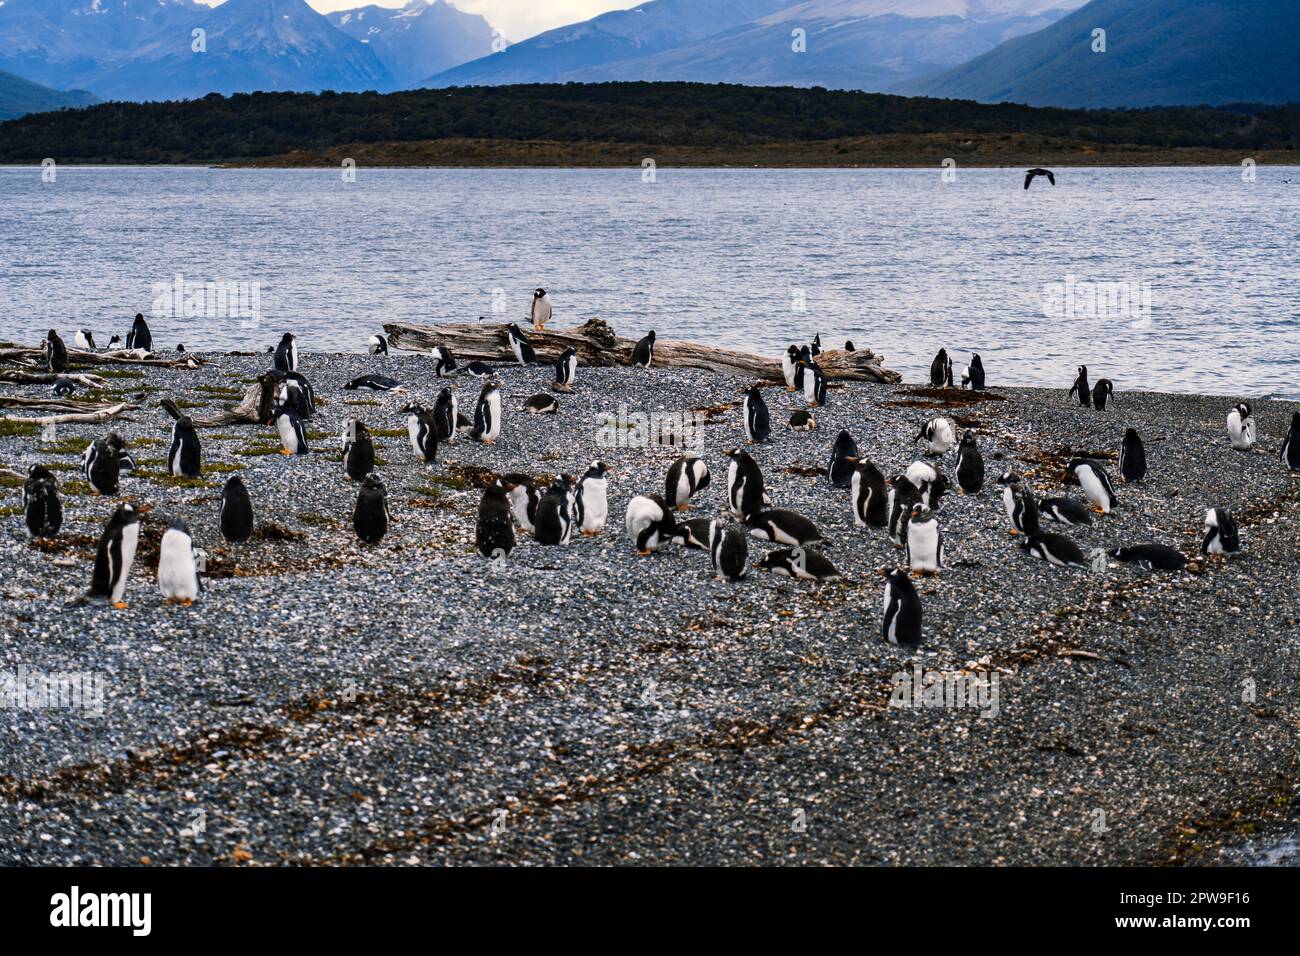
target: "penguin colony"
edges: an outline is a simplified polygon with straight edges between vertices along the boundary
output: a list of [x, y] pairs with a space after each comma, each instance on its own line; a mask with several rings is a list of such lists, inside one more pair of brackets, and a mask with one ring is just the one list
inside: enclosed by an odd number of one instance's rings
[[[706, 552], [715, 579], [741, 583], [754, 568], [801, 581], [834, 581], [843, 575], [824, 552], [835, 545], [809, 518], [774, 503], [765, 489], [762, 469], [744, 446], [724, 452], [725, 482], [718, 487], [703, 456], [685, 453], [668, 467], [662, 493], [649, 489], [630, 497], [622, 527], [637, 555], [648, 556], [670, 545]], [[888, 478], [844, 428], [832, 441], [825, 477], [828, 487], [847, 491], [854, 529], [884, 535], [901, 551], [900, 566], [885, 569], [879, 633], [889, 643], [914, 648], [925, 640], [921, 598], [910, 578], [942, 574], [948, 568], [942, 518], [942, 498], [952, 487], [941, 461], [955, 449], [956, 489], [963, 495], [981, 494], [986, 471], [977, 434], [940, 414], [919, 423], [913, 446], [919, 460]], [[1065, 530], [1046, 531], [1045, 521], [1064, 529], [1108, 519], [1123, 505], [1104, 462], [1078, 457], [1065, 470], [1081, 494], [1039, 497], [1022, 476], [1008, 470], [997, 479], [1010, 535], [1022, 537], [1024, 553], [1058, 568], [1095, 567], [1098, 555], [1154, 571], [1186, 569], [1186, 555], [1157, 541], [1122, 545], [1088, 558]], [[522, 532], [543, 546], [563, 546], [606, 531], [612, 468], [596, 459], [581, 476], [558, 475], [543, 489], [528, 475], [505, 474], [483, 489], [474, 539], [478, 553], [494, 562], [508, 558]], [[472, 415], [461, 411], [452, 386], [441, 386], [432, 410], [414, 399], [403, 407], [411, 453], [420, 464], [437, 468], [439, 447], [462, 439], [491, 446], [502, 433], [504, 369], [473, 361], [460, 367], [447, 346], [430, 350], [431, 380], [479, 379]], [[341, 479], [358, 484], [351, 525], [358, 541], [369, 547], [381, 543], [393, 521], [369, 428], [356, 418], [349, 420], [341, 441]], [[315, 414], [315, 389], [300, 369], [296, 336], [287, 332], [271, 350], [274, 397], [266, 417], [286, 457], [311, 454], [304, 422]], [[148, 504], [118, 503], [99, 538], [89, 590], [80, 601], [100, 599], [124, 609], [129, 576]], [[161, 538], [158, 589], [168, 603], [192, 604], [202, 593], [202, 557], [184, 520], [173, 516]], [[815, 431], [814, 411], [829, 402], [819, 336], [807, 345], [790, 345], [781, 362], [786, 390], [806, 405], [790, 414], [790, 429]], [[115, 496], [137, 463], [120, 435], [111, 431], [85, 448], [81, 468], [94, 495]], [[56, 476], [42, 464], [34, 464], [24, 481], [22, 506], [27, 529], [35, 539], [57, 536], [65, 519]], [[202, 445], [197, 426], [174, 401], [164, 398], [159, 405], [171, 420], [166, 469], [176, 478], [202, 476]], [[256, 530], [257, 498], [239, 476], [232, 476], [220, 493], [220, 533], [232, 545], [247, 541]], [[1202, 555], [1219, 558], [1236, 553], [1242, 544], [1236, 520], [1226, 507], [1205, 502]], [[739, 425], [748, 447], [770, 443], [773, 422], [759, 382], [743, 389]], [[972, 354], [955, 387], [952, 358], [941, 348], [930, 367], [931, 387], [986, 390], [982, 357]], [[1126, 428], [1118, 447], [1118, 480], [1137, 484], [1148, 477], [1148, 454], [1136, 429]], [[1103, 377], [1090, 387], [1087, 366], [1080, 366], [1067, 398], [1102, 413], [1115, 404], [1113, 383]], [[1249, 453], [1256, 445], [1256, 426], [1250, 403], [1240, 402], [1227, 413], [1227, 443], [1232, 450]], [[567, 348], [553, 360], [552, 391], [571, 394], [580, 375], [576, 349]], [[517, 365], [542, 362], [526, 334], [513, 322], [503, 333]], [[1279, 454], [1287, 470], [1300, 473], [1300, 418], [1295, 412]], [[344, 390], [407, 391], [405, 382], [374, 372], [343, 384]], [[50, 372], [68, 371], [69, 352], [55, 329], [44, 342]], [[636, 344], [627, 364], [651, 373], [656, 342], [653, 330]], [[544, 392], [526, 399], [520, 413], [558, 415], [560, 399]], [[552, 314], [549, 295], [538, 288], [529, 309], [532, 327], [541, 330]], [[127, 337], [127, 347], [149, 351], [153, 341], [146, 321], [138, 314]], [[371, 356], [387, 356], [387, 339], [375, 334], [366, 345]], [[76, 349], [94, 349], [93, 333], [80, 329], [73, 338]], [[751, 561], [750, 541], [766, 542], [775, 547]], [[713, 514], [691, 519], [681, 513], [712, 505]]]

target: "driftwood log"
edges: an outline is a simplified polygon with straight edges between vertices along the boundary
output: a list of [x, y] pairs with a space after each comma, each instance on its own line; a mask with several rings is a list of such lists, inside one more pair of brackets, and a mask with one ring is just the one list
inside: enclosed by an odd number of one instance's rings
[[[391, 348], [423, 352], [439, 344], [448, 347], [458, 359], [513, 362], [505, 324], [462, 323], [426, 326], [387, 322], [384, 326]], [[522, 329], [531, 342], [539, 360], [553, 362], [569, 345], [575, 347], [580, 364], [590, 366], [629, 365], [636, 340], [616, 336], [605, 320], [596, 318], [575, 329], [535, 331]], [[690, 342], [658, 339], [653, 350], [655, 365], [698, 368], [738, 375], [783, 380], [780, 359]], [[831, 350], [821, 353], [816, 360], [828, 379], [871, 381], [889, 383], [901, 382], [901, 375], [882, 366], [880, 357], [867, 348], [853, 351]]]
[[110, 420], [125, 411], [139, 409], [139, 404], [120, 403], [114, 405], [95, 408], [85, 411], [36, 417], [27, 417], [8, 415], [0, 417], [3, 421], [40, 426], [55, 424], [84, 423], [96, 423]]
[[[184, 369], [196, 369], [201, 365], [207, 360], [191, 353], [184, 353], [168, 358], [140, 350], [116, 350], [108, 352], [89, 352], [69, 348], [68, 354], [69, 363], [80, 365], [134, 365]], [[0, 349], [0, 361], [6, 361], [44, 368], [47, 360], [45, 348], [8, 347]]]
[[89, 388], [101, 388], [105, 386], [105, 382], [102, 377], [87, 373], [66, 373], [62, 375], [58, 375], [51, 373], [33, 373], [9, 370], [0, 372], [0, 383], [15, 384], [52, 385], [64, 378]]
[[275, 376], [270, 372], [265, 372], [247, 388], [239, 404], [207, 418], [193, 418], [194, 425], [201, 427], [217, 427], [242, 424], [266, 425], [271, 421], [271, 410], [273, 406], [277, 387]]

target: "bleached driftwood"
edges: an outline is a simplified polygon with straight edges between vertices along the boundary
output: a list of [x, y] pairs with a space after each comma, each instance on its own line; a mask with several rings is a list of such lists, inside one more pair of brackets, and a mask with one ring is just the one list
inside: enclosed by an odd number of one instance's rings
[[92, 410], [63, 414], [58, 414], [36, 417], [28, 417], [9, 415], [1, 416], [0, 420], [38, 426], [79, 423], [96, 423], [110, 420], [125, 411], [139, 409], [139, 404], [119, 403], [111, 406], [103, 406]]
[[255, 382], [248, 386], [239, 405], [205, 418], [193, 418], [194, 424], [200, 427], [219, 427], [228, 425], [247, 424], [264, 425], [270, 423], [277, 385], [274, 375], [265, 371]]
[[[423, 352], [437, 345], [445, 345], [459, 358], [499, 362], [514, 361], [504, 324], [461, 323], [427, 326], [387, 322], [384, 326], [391, 348]], [[523, 327], [540, 361], [553, 361], [569, 346], [575, 347], [580, 364], [590, 366], [629, 365], [636, 340], [617, 336], [603, 319], [592, 319], [576, 329], [536, 331]], [[685, 341], [659, 339], [654, 346], [655, 365], [698, 368], [737, 375], [782, 380], [780, 359]], [[891, 383], [901, 381], [901, 374], [883, 367], [880, 357], [868, 349], [860, 348], [854, 351], [831, 350], [821, 353], [816, 360], [828, 379], [871, 381]]]
[[[141, 349], [127, 350], [116, 350], [109, 352], [92, 352], [68, 349], [69, 364], [94, 365], [136, 365], [184, 369], [196, 369], [207, 360], [191, 353], [179, 354], [173, 357], [161, 357], [154, 353], [148, 353]], [[46, 353], [44, 348], [11, 347], [0, 349], [0, 361], [7, 361], [41, 367], [46, 367]]]
[[89, 388], [103, 388], [106, 383], [102, 377], [87, 373], [67, 373], [60, 375], [49, 373], [34, 373], [8, 370], [0, 372], [0, 383], [15, 384], [52, 385], [62, 377]]

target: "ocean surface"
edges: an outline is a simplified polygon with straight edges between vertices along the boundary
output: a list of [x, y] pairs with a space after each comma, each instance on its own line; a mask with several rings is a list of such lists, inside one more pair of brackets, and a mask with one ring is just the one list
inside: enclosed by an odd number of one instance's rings
[[[35, 343], [48, 328], [91, 328], [101, 346], [140, 310], [150, 317], [157, 347], [215, 350], [265, 348], [291, 329], [305, 350], [359, 351], [384, 322], [524, 321], [533, 287], [549, 289], [560, 328], [600, 315], [623, 335], [657, 334], [771, 353], [820, 333], [824, 346], [867, 345], [912, 381], [924, 376], [937, 348], [946, 346], [959, 369], [972, 350], [981, 353], [990, 384], [1068, 386], [1078, 363], [1128, 389], [1300, 397], [1300, 167], [1259, 167], [1249, 183], [1240, 168], [1059, 169], [1055, 188], [1041, 178], [1025, 191], [1020, 169], [961, 170], [947, 183], [939, 170], [658, 170], [650, 183], [640, 170], [358, 170], [352, 183], [337, 170], [252, 170], [56, 167], [53, 182], [43, 182], [40, 168], [0, 168], [0, 339]], [[183, 283], [239, 283], [226, 302], [173, 301], [178, 275]]]

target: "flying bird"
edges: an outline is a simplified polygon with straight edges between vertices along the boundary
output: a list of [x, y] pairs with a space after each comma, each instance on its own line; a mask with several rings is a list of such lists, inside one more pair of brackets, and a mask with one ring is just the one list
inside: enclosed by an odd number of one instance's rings
[[1033, 168], [1027, 171], [1024, 181], [1024, 189], [1028, 190], [1032, 181], [1038, 176], [1046, 176], [1050, 183], [1055, 187], [1055, 178], [1052, 171], [1042, 168]]

